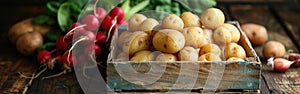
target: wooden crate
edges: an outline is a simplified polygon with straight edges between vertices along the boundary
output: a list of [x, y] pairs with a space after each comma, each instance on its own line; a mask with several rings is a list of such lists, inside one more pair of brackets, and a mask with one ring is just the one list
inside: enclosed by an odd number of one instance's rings
[[[238, 22], [234, 21], [230, 21], [229, 23], [236, 25], [240, 31], [241, 37], [239, 44], [244, 47], [247, 54], [247, 58], [245, 62], [228, 62], [224, 61], [220, 62], [189, 62], [185, 61], [167, 62], [152, 61], [146, 62], [131, 62], [133, 61], [123, 62], [115, 60], [117, 54], [116, 47], [115, 47], [118, 34], [116, 31], [111, 43], [111, 52], [108, 58], [107, 67], [107, 77], [108, 91], [117, 92], [164, 92], [172, 90], [175, 91], [184, 91], [186, 90], [196, 92], [208, 91], [209, 92], [255, 92], [259, 93], [260, 87], [261, 64], [259, 59], [246, 36], [242, 31]], [[147, 76], [150, 79], [156, 79], [153, 77], [160, 77], [153, 83], [148, 80], [143, 78], [143, 76]], [[165, 69], [165, 71], [157, 70], [154, 68], [160, 68]], [[118, 30], [123, 30], [127, 28], [121, 26]], [[133, 70], [127, 68], [132, 66]], [[151, 67], [150, 64], [156, 65]]]

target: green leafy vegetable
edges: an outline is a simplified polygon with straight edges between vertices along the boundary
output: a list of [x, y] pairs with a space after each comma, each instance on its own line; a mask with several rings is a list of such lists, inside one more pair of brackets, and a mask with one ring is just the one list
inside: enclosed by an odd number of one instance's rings
[[37, 49], [38, 52], [42, 50], [50, 50], [56, 47], [56, 43], [54, 42], [49, 42], [45, 43], [40, 47]]
[[32, 23], [35, 24], [41, 24], [54, 25], [56, 23], [55, 19], [52, 18], [52, 17], [45, 15], [41, 15], [37, 17], [32, 20]]
[[53, 29], [51, 30], [46, 34], [46, 38], [52, 41], [56, 41], [57, 38], [63, 34], [58, 30]]
[[71, 25], [70, 24], [74, 23], [73, 22], [71, 18], [72, 14], [71, 16], [71, 7], [75, 7], [74, 4], [66, 2], [67, 3], [62, 4], [59, 9], [57, 15], [58, 23], [60, 27], [63, 32], [67, 32], [65, 31], [69, 28], [67, 27]]

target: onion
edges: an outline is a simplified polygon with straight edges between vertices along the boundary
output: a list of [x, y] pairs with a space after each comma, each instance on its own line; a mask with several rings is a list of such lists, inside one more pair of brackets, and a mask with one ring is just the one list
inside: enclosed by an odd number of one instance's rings
[[295, 62], [291, 65], [293, 66], [298, 67], [300, 66], [300, 54], [294, 53], [290, 53], [288, 57], [289, 60]]
[[268, 59], [268, 63], [267, 64], [268, 66], [272, 66], [272, 69], [277, 72], [284, 72], [288, 70], [289, 68], [294, 62], [287, 60], [283, 58], [275, 58], [274, 60], [274, 57], [272, 57]]

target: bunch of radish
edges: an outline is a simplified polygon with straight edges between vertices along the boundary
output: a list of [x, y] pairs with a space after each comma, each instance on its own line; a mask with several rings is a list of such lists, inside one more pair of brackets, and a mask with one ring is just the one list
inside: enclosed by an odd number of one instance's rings
[[271, 66], [274, 71], [279, 72], [286, 72], [291, 66], [295, 67], [299, 67], [300, 65], [300, 54], [296, 53], [292, 53], [294, 52], [290, 53], [289, 52], [287, 59], [283, 58], [276, 58], [272, 57], [268, 59], [268, 63], [267, 65]]
[[[57, 39], [56, 44], [57, 48], [52, 51], [43, 50], [39, 51], [38, 56], [38, 61], [44, 68], [40, 73], [48, 69], [53, 69], [55, 62], [62, 66], [63, 72], [58, 74], [49, 76], [43, 78], [48, 78], [55, 77], [68, 72], [71, 72], [72, 68], [78, 64], [88, 62], [87, 59], [94, 63], [92, 64], [97, 64], [96, 59], [97, 57], [102, 58], [101, 56], [109, 38], [110, 33], [114, 31], [118, 25], [127, 24], [127, 22], [124, 18], [124, 11], [120, 7], [116, 7], [112, 9], [108, 16], [106, 10], [100, 7], [95, 7], [93, 13], [88, 14], [81, 19], [74, 23], [70, 26], [67, 32], [64, 36], [61, 36]], [[82, 51], [73, 50], [74, 48], [80, 46]], [[80, 56], [74, 55], [76, 52], [76, 54], [80, 53]], [[104, 31], [98, 31], [102, 29]], [[106, 33], [103, 32], [108, 32]]]

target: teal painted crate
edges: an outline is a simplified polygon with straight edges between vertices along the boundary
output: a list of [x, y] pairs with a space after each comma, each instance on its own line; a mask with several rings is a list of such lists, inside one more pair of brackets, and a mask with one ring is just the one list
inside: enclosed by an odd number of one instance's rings
[[[247, 54], [247, 59], [243, 62], [228, 62], [224, 61], [220, 62], [190, 62], [186, 61], [166, 62], [153, 61], [145, 62], [134, 62], [130, 61], [124, 62], [115, 60], [117, 53], [115, 46], [111, 46], [111, 52], [107, 64], [107, 82], [109, 91], [128, 92], [136, 92], [147, 91], [164, 92], [172, 90], [179, 91], [199, 91], [220, 92], [224, 92], [228, 91], [233, 92], [259, 92], [260, 88], [261, 68], [261, 64], [259, 59], [246, 36], [242, 31], [238, 22], [234, 21], [229, 22], [230, 23], [236, 25], [240, 31], [241, 37], [241, 41], [238, 43], [243, 46]], [[116, 41], [118, 34], [116, 31], [112, 40], [111, 45], [116, 45]], [[155, 82], [148, 80], [150, 79], [156, 79]], [[126, 28], [121, 26], [119, 30]], [[127, 68], [129, 67], [133, 68], [132, 70]], [[150, 64], [154, 65], [151, 68]]]

